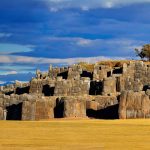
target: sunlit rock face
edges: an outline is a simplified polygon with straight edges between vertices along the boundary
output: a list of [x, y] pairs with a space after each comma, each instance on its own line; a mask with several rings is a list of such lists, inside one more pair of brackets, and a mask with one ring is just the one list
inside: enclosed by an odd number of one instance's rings
[[150, 118], [150, 101], [149, 96], [145, 94], [146, 93], [142, 91], [142, 92], [125, 91], [124, 93], [123, 91], [120, 97], [119, 110], [119, 118], [122, 119], [126, 119], [143, 118]]

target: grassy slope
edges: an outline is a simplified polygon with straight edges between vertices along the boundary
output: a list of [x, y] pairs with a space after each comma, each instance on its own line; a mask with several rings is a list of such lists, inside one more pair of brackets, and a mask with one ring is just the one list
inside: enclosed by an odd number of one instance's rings
[[119, 150], [146, 149], [150, 149], [150, 120], [116, 120], [112, 121], [96, 120], [51, 120], [53, 121], [27, 122], [22, 122], [0, 121], [0, 150], [102, 150], [100, 149]]

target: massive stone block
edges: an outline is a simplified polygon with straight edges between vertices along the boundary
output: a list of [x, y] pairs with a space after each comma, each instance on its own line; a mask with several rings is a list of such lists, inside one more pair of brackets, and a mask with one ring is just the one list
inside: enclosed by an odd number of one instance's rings
[[4, 111], [2, 107], [0, 107], [0, 120], [4, 120]]
[[64, 100], [64, 117], [82, 117], [82, 118], [86, 117], [86, 101], [81, 97], [66, 97]]
[[35, 101], [25, 101], [23, 102], [22, 111], [22, 120], [36, 120], [49, 119], [54, 118], [54, 112], [55, 98], [51, 98], [41, 97]]
[[83, 78], [80, 80], [57, 80], [55, 87], [54, 95], [57, 96], [74, 96], [83, 95], [87, 95], [89, 94], [90, 84], [90, 79], [88, 78]]
[[36, 102], [35, 115], [35, 120], [49, 119], [54, 118], [54, 102], [47, 99], [48, 100], [43, 100], [45, 101], [41, 100]]
[[22, 112], [22, 120], [36, 120], [35, 116], [36, 110], [36, 103], [35, 102], [25, 101], [24, 103], [23, 101]]
[[75, 80], [80, 80], [80, 75], [82, 72], [82, 67], [81, 69], [80, 65], [76, 65], [68, 69], [68, 78], [66, 79], [70, 80], [72, 79]]
[[111, 106], [118, 104], [118, 102], [117, 97], [113, 96], [95, 96], [87, 98], [88, 100], [86, 102], [86, 109], [90, 109], [97, 110], [103, 109], [108, 107]]
[[29, 92], [32, 93], [42, 93], [43, 86], [43, 82], [42, 79], [34, 79], [36, 78], [32, 79], [30, 84], [30, 88]]
[[116, 78], [112, 77], [111, 77], [104, 79], [103, 84], [103, 95], [115, 95], [116, 93]]
[[137, 92], [129, 91], [125, 91], [121, 93], [119, 107], [119, 118], [122, 119], [129, 119], [133, 118], [131, 119], [138, 118], [150, 118], [150, 101], [149, 96], [146, 95], [145, 92]]
[[105, 78], [107, 78], [108, 74], [109, 71], [110, 73], [110, 77], [112, 75], [111, 71], [111, 67], [105, 65], [101, 65], [95, 64], [94, 66], [93, 77], [94, 82], [95, 81], [100, 80], [101, 81]]
[[118, 102], [117, 97], [113, 96], [92, 96], [94, 97], [90, 97], [92, 98], [86, 102], [86, 114], [89, 118], [104, 119], [117, 119], [119, 118], [118, 113]]
[[89, 100], [87, 101], [86, 102], [86, 109], [98, 110], [99, 104], [97, 101], [93, 100]]

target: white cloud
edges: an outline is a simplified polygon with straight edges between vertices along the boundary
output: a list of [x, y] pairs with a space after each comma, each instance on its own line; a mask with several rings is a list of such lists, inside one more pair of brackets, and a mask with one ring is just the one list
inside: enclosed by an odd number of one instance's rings
[[77, 45], [82, 46], [89, 46], [92, 42], [92, 40], [80, 38], [80, 39], [77, 40]]
[[87, 6], [83, 6], [80, 8], [84, 11], [88, 11], [89, 9], [89, 7]]
[[[6, 71], [7, 69], [3, 70], [1, 70], [0, 73], [0, 75], [6, 75], [11, 74], [9, 75], [14, 75], [18, 73], [16, 70], [11, 71], [7, 70], [9, 71]], [[7, 67], [6, 66], [6, 68], [7, 68]]]
[[[51, 37], [50, 39], [49, 37], [49, 42], [54, 42], [58, 43], [60, 42], [67, 43], [67, 45], [71, 43], [71, 47], [75, 48], [75, 50], [84, 51], [85, 55], [87, 51], [101, 51], [98, 53], [102, 53], [101, 52], [106, 55], [105, 56], [89, 57], [85, 58], [81, 57], [77, 58], [58, 59], [44, 58], [35, 57], [19, 56], [10, 55], [6, 54], [0, 55], [0, 63], [6, 64], [6, 66], [9, 64], [23, 64], [27, 66], [28, 66], [31, 64], [35, 65], [48, 64], [59, 64], [70, 65], [79, 62], [83, 61], [92, 63], [97, 61], [111, 59], [126, 59], [126, 57], [107, 57], [106, 54], [108, 54], [108, 56], [112, 56], [110, 55], [116, 53], [116, 56], [129, 56], [130, 52], [133, 52], [134, 48], [142, 45], [146, 42], [142, 41], [129, 39], [87, 39], [76, 37], [72, 38], [68, 37]], [[14, 74], [13, 73], [15, 74], [14, 70], [10, 70], [9, 68], [9, 71], [13, 71], [10, 73]], [[8, 72], [6, 68], [5, 70]], [[28, 70], [28, 69], [29, 68], [25, 69]]]
[[5, 81], [0, 81], [0, 84], [5, 84], [7, 82]]
[[150, 2], [150, 0], [44, 0], [47, 1], [49, 4], [51, 9], [52, 8], [57, 8], [58, 11], [58, 9], [71, 8], [81, 8], [82, 10], [86, 10], [86, 11], [90, 9], [99, 8], [103, 7], [104, 8], [120, 7], [121, 6], [134, 4], [139, 3], [143, 3]]
[[59, 42], [68, 43], [68, 45], [71, 45], [74, 49], [78, 50], [87, 51], [85, 50], [95, 51], [99, 51], [97, 50], [103, 51], [107, 51], [109, 52], [108, 56], [109, 55], [115, 52], [112, 51], [118, 52], [117, 54], [116, 52], [116, 57], [118, 54], [125, 55], [129, 55], [129, 53], [133, 51], [133, 49], [142, 45], [146, 43], [146, 41], [135, 40], [131, 39], [122, 38], [118, 39], [119, 38], [113, 39], [88, 39], [77, 37], [72, 38], [68, 37], [52, 37], [48, 39], [50, 40], [48, 41], [53, 42]]
[[13, 84], [16, 82], [12, 81], [0, 81], [0, 85], [3, 85], [10, 84], [8, 85]]
[[34, 46], [32, 45], [22, 45], [18, 44], [4, 43], [0, 43], [0, 52], [1, 56], [3, 54], [9, 54], [17, 52], [29, 52], [33, 50]]
[[6, 72], [6, 74], [17, 74], [17, 71], [9, 71], [11, 72]]
[[57, 12], [59, 10], [57, 8], [53, 7], [51, 7], [50, 10], [52, 12]]
[[12, 34], [10, 33], [0, 33], [0, 38], [3, 38], [12, 36]]
[[[88, 57], [84, 58], [84, 57], [75, 58], [59, 59], [42, 58], [31, 57], [21, 56], [0, 56], [0, 63], [16, 63], [33, 64], [64, 64], [69, 65], [74, 64], [80, 62], [84, 62], [82, 61], [92, 63], [102, 60], [119, 59], [119, 60], [122, 59], [120, 60], [124, 59], [128, 59], [125, 57], [108, 57], [102, 56], [92, 57]], [[18, 72], [13, 71], [8, 74], [12, 73], [10, 74], [15, 74]]]

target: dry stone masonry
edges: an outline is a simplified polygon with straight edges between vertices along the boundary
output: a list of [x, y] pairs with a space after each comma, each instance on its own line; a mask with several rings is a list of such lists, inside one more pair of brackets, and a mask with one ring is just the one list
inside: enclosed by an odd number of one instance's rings
[[120, 65], [115, 65], [103, 64], [97, 63], [93, 65], [89, 64], [77, 64], [72, 66], [59, 68], [54, 68], [50, 65], [48, 72], [43, 73], [39, 70], [36, 71], [36, 76], [32, 78], [29, 83], [22, 83], [18, 81], [14, 84], [0, 87], [0, 120], [46, 120], [54, 118], [83, 118], [110, 119], [114, 119], [145, 118], [150, 118], [150, 65], [144, 62], [140, 61], [133, 61]]

